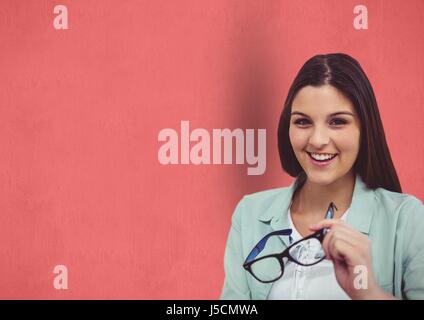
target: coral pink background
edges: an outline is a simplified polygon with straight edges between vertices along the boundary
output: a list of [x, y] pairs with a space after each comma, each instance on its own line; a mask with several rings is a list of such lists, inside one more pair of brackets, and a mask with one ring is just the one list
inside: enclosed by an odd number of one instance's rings
[[[317, 53], [346, 52], [359, 60], [374, 86], [392, 155], [405, 192], [424, 199], [424, 151], [423, 147], [424, 63], [424, 1], [345, 1], [215, 0], [145, 1], [95, 0], [61, 1], [33, 0], [23, 1], [3, 0], [0, 6], [0, 298], [49, 299], [213, 299], [219, 297], [224, 276], [223, 254], [231, 216], [237, 202], [244, 194], [289, 184], [292, 180], [280, 169], [276, 137], [278, 120], [289, 85], [303, 63]], [[257, 128], [267, 128], [267, 170], [263, 176], [246, 176], [247, 165], [161, 165], [157, 159], [159, 131], [165, 127], [179, 130], [180, 120], [190, 120], [190, 128]], [[359, 4], [368, 6], [369, 30], [353, 29], [353, 7]], [[53, 9], [56, 4], [67, 5], [70, 30], [55, 30]], [[53, 268], [60, 264], [67, 265], [69, 273], [69, 290], [55, 290]]]

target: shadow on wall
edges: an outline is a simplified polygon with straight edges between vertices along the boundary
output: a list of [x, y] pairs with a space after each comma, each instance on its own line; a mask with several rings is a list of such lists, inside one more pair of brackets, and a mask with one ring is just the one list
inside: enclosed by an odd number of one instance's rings
[[[235, 53], [232, 60], [234, 64], [233, 72], [230, 76], [230, 86], [234, 94], [233, 107], [234, 127], [249, 128], [255, 128], [255, 155], [258, 155], [258, 140], [257, 129], [266, 129], [266, 169], [263, 175], [246, 175], [245, 170], [237, 170], [231, 171], [237, 177], [231, 177], [235, 184], [245, 194], [267, 189], [274, 185], [276, 176], [284, 176], [282, 169], [275, 172], [269, 169], [275, 170], [275, 161], [279, 161], [277, 142], [277, 129], [279, 117], [284, 101], [280, 101], [282, 96], [281, 90], [280, 67], [276, 54], [275, 46], [282, 44], [276, 44], [265, 30], [261, 30], [260, 24], [257, 29], [252, 26], [253, 31], [245, 33], [236, 40], [234, 47]], [[278, 111], [278, 117], [274, 116], [276, 107]], [[275, 105], [277, 100], [279, 106]], [[270, 162], [274, 165], [269, 166]]]

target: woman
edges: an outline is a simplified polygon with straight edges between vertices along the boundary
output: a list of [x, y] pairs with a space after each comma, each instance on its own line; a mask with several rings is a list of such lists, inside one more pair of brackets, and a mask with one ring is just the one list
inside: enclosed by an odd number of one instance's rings
[[[220, 299], [424, 299], [424, 207], [421, 201], [412, 196], [403, 194], [387, 145], [375, 97], [370, 82], [358, 62], [347, 54], [316, 55], [306, 62], [297, 75], [289, 91], [279, 123], [278, 134], [279, 153], [283, 169], [297, 180], [289, 187], [273, 189], [244, 196], [237, 206], [233, 215], [224, 258], [226, 277]], [[287, 258], [273, 265], [270, 257], [262, 259], [262, 272], [269, 275], [268, 282], [258, 279], [246, 266], [246, 262], [263, 249], [261, 256], [280, 253], [293, 243], [324, 228], [327, 232], [320, 244], [326, 258], [319, 263], [309, 266], [300, 265]], [[333, 219], [322, 219], [330, 202], [337, 207]], [[266, 234], [270, 241], [258, 243]]]

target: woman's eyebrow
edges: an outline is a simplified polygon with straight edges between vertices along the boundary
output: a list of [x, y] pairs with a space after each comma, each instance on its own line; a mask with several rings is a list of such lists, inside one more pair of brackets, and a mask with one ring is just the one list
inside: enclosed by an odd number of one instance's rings
[[[352, 112], [348, 111], [338, 111], [340, 112], [336, 112], [329, 115], [329, 117], [332, 117], [338, 115], [349, 115], [354, 117], [354, 114]], [[295, 111], [290, 114], [292, 115], [299, 115], [307, 117], [310, 117], [306, 114], [301, 112]]]

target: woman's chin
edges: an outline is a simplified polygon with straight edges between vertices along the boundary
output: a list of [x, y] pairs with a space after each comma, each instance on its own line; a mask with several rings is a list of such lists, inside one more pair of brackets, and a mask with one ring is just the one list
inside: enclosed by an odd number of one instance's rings
[[311, 172], [307, 172], [307, 178], [309, 182], [315, 184], [324, 186], [332, 184], [333, 182], [337, 180], [337, 177], [333, 174], [327, 172], [327, 173], [321, 172], [323, 173]]

